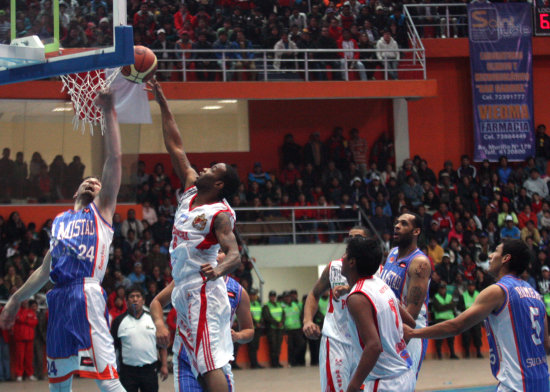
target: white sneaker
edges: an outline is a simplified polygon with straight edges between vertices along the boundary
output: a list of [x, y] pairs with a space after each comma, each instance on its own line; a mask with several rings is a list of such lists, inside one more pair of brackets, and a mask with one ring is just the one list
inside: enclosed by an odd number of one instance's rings
[[38, 381], [38, 379], [33, 375], [31, 375], [28, 379], [31, 381]]
[[18, 376], [16, 379], [17, 382], [22, 382], [23, 381], [22, 376]]
[[442, 34], [441, 37], [442, 39], [446, 39], [447, 38], [446, 35]]

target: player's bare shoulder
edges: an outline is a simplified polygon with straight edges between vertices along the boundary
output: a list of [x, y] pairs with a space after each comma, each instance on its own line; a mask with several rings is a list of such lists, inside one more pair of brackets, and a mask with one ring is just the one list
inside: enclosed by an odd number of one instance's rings
[[411, 262], [408, 272], [410, 278], [424, 279], [428, 279], [431, 275], [432, 270], [430, 261], [425, 255], [421, 254], [415, 257]]

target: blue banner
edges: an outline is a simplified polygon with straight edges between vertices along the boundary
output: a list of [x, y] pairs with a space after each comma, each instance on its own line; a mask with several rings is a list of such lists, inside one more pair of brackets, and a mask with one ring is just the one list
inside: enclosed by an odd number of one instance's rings
[[500, 156], [505, 156], [511, 161], [520, 161], [534, 155], [535, 147], [533, 111], [532, 50], [532, 5], [525, 3], [474, 3], [468, 5], [470, 57], [471, 66], [474, 120], [474, 161], [486, 160], [497, 161]]

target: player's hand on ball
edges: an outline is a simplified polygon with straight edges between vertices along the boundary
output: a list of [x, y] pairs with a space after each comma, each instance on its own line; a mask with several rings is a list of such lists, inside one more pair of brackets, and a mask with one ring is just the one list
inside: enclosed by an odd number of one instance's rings
[[15, 322], [17, 313], [21, 304], [17, 302], [12, 298], [7, 302], [0, 315], [0, 329], [4, 329], [8, 330], [12, 328]]
[[96, 106], [97, 106], [104, 110], [104, 111], [112, 109], [114, 106], [114, 99], [112, 91], [109, 89], [103, 89], [98, 92], [94, 102]]
[[163, 347], [161, 348], [166, 348], [169, 346], [170, 342], [170, 332], [166, 326], [167, 325], [163, 325], [161, 326], [157, 326], [156, 333], [157, 342], [158, 346]]
[[165, 97], [161, 86], [159, 82], [154, 77], [148, 81], [146, 85], [146, 90], [152, 92], [156, 101], [159, 103], [161, 103], [165, 101]]
[[320, 329], [318, 325], [310, 321], [310, 322], [305, 323], [304, 328], [303, 326], [303, 331], [305, 335], [308, 339], [319, 339], [321, 334], [321, 333]]
[[206, 277], [207, 281], [210, 281], [215, 280], [220, 277], [220, 275], [218, 271], [209, 264], [204, 264], [202, 265], [201, 266], [201, 273]]

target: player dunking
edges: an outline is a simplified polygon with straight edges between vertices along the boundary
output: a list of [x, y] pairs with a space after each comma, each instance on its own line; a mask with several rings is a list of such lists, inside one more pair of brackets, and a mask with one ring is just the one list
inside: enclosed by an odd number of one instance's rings
[[508, 239], [498, 246], [490, 256], [489, 273], [495, 277], [498, 282], [483, 290], [478, 296], [472, 306], [455, 318], [429, 327], [415, 330], [406, 329], [405, 334], [406, 338], [429, 338], [440, 339], [457, 335], [469, 329], [484, 320], [490, 346], [491, 368], [494, 376], [499, 382], [496, 392], [525, 391], [549, 392], [547, 354], [550, 349], [550, 342], [544, 302], [539, 293], [519, 277], [528, 266], [531, 256], [527, 246], [523, 241]]
[[[330, 262], [325, 268], [319, 279], [307, 297], [304, 309], [304, 324], [303, 331], [308, 339], [318, 339], [321, 334], [318, 325], [313, 322], [313, 318], [318, 308], [319, 299], [326, 291], [330, 290], [328, 307], [323, 324], [321, 344], [319, 356], [321, 388], [322, 392], [345, 391], [352, 373], [351, 362], [351, 338], [347, 326], [347, 320], [346, 297], [345, 293], [337, 300], [336, 289], [348, 285], [346, 278], [341, 275], [342, 259]], [[348, 234], [348, 238], [368, 236], [366, 228], [358, 226], [351, 229]]]
[[[230, 376], [230, 361], [233, 357], [233, 346], [230, 327], [231, 311], [224, 280], [219, 278], [229, 273], [238, 267], [240, 259], [237, 243], [233, 230], [235, 221], [234, 213], [225, 200], [237, 190], [239, 183], [238, 175], [232, 167], [223, 163], [219, 163], [205, 169], [198, 175], [191, 165], [184, 151], [181, 135], [159, 83], [153, 79], [148, 83], [160, 107], [161, 112], [164, 141], [175, 171], [184, 187], [184, 192], [178, 196], [178, 207], [175, 217], [170, 252], [174, 282], [172, 302], [177, 311], [178, 327], [182, 333], [183, 342], [196, 376], [201, 375], [209, 392], [226, 392], [233, 388]], [[222, 263], [217, 263], [216, 259], [220, 246], [226, 255]]]
[[[381, 277], [387, 285], [391, 287], [396, 296], [406, 308], [409, 313], [416, 321], [416, 328], [426, 327], [427, 323], [427, 310], [428, 292], [431, 273], [431, 264], [425, 254], [418, 249], [417, 241], [421, 232], [422, 222], [418, 215], [411, 213], [407, 213], [398, 217], [395, 224], [393, 240], [396, 247], [391, 250], [382, 268]], [[409, 343], [407, 348], [413, 360], [415, 373], [417, 377], [427, 349], [427, 340], [416, 340]]]
[[409, 355], [403, 336], [403, 321], [411, 326], [415, 325], [414, 319], [399, 304], [398, 300], [393, 292], [381, 279], [374, 275], [378, 269], [383, 256], [380, 244], [374, 239], [356, 237], [349, 241], [342, 263], [342, 274], [352, 287], [347, 299], [349, 330], [351, 336], [352, 358], [354, 362], [352, 366], [353, 374], [345, 392], [356, 392], [360, 391], [371, 392], [413, 392], [415, 388], [415, 374], [412, 360]]
[[95, 104], [102, 107], [106, 122], [104, 141], [106, 157], [101, 180], [91, 177], [84, 180], [76, 192], [74, 208], [57, 216], [53, 222], [50, 249], [42, 264], [10, 299], [1, 315], [0, 324], [4, 329], [12, 325], [20, 303], [38, 291], [49, 279], [56, 285], [47, 295], [49, 314], [47, 333], [47, 355], [49, 386], [51, 391], [71, 391], [73, 374], [95, 379], [101, 391], [119, 392], [124, 390], [118, 378], [113, 340], [109, 330], [105, 294], [100, 285], [106, 270], [113, 233], [111, 225], [121, 180], [121, 151], [120, 134], [112, 94], [108, 92], [100, 92]]

